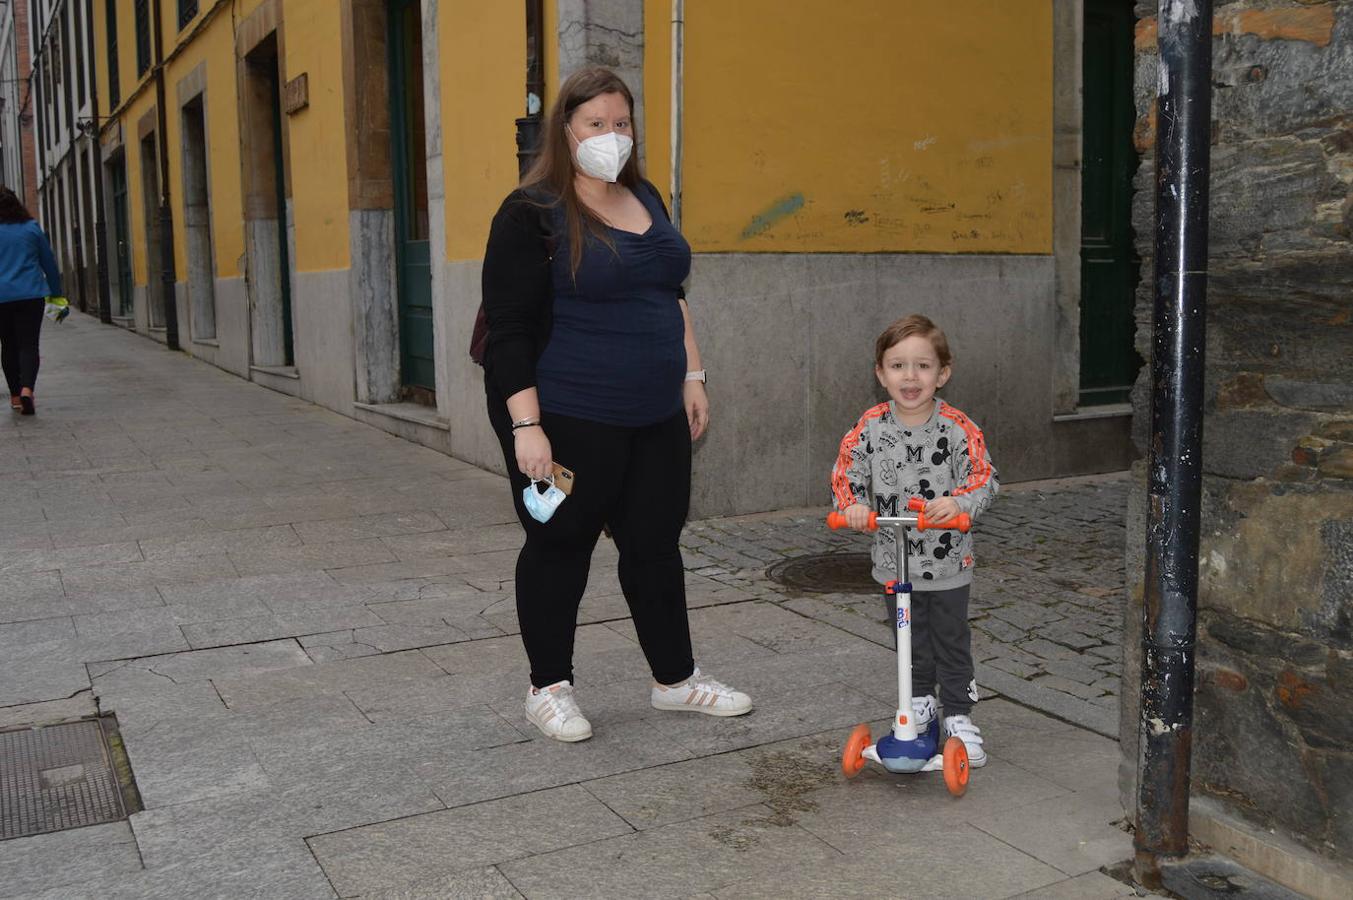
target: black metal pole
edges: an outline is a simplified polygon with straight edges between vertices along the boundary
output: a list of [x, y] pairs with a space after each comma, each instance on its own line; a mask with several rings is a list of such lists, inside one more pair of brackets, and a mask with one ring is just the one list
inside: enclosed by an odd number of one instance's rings
[[[153, 33], [156, 58], [155, 69], [157, 100], [157, 118], [160, 194], [158, 214], [162, 264], [161, 272], [165, 322], [166, 344], [169, 350], [181, 350], [176, 297], [176, 272], [175, 265], [168, 152], [166, 95], [161, 5], [160, 0], [153, 2]], [[148, 279], [154, 276], [148, 272]]]
[[[93, 118], [90, 137], [94, 150], [93, 188], [95, 203], [95, 250], [100, 322], [111, 325], [110, 287], [107, 268], [108, 262], [104, 191], [104, 162], [102, 148], [102, 131], [99, 127], [102, 113], [96, 79], [92, 79], [90, 87], [91, 107]], [[86, 58], [92, 60], [98, 58], [95, 54], [94, 30], [92, 24], [87, 30]], [[87, 24], [94, 21], [92, 3], [87, 3], [85, 9]]]
[[1187, 853], [1202, 468], [1201, 462], [1208, 229], [1212, 0], [1161, 0], [1158, 17], [1159, 91], [1155, 162], [1156, 186], [1154, 311], [1148, 501], [1141, 699], [1139, 785], [1135, 839], [1137, 874], [1142, 883], [1157, 887], [1162, 859]]
[[544, 77], [543, 30], [543, 0], [525, 0], [527, 64], [526, 81], [526, 115], [515, 120], [519, 178], [524, 178], [539, 152], [540, 133], [543, 116]]

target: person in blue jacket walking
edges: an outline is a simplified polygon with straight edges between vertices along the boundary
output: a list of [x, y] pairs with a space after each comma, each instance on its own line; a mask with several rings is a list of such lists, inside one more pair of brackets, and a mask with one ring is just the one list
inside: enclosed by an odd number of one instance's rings
[[26, 416], [35, 414], [34, 390], [39, 364], [39, 337], [45, 309], [45, 297], [62, 295], [61, 276], [47, 237], [14, 191], [7, 187], [0, 187], [0, 361], [9, 390], [11, 408]]

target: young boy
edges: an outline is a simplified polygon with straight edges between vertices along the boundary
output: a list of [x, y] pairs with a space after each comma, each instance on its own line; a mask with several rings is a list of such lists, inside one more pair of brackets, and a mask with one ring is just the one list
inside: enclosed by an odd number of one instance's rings
[[[871, 509], [883, 517], [904, 514], [910, 497], [924, 497], [926, 518], [941, 522], [967, 512], [974, 520], [990, 506], [1000, 487], [980, 429], [962, 413], [934, 396], [950, 378], [952, 359], [945, 334], [927, 317], [912, 314], [893, 323], [877, 338], [875, 350], [876, 376], [891, 399], [866, 411], [842, 441], [832, 480], [835, 504], [852, 528], [866, 528]], [[912, 656], [913, 708], [918, 728], [923, 728], [937, 715], [934, 687], [938, 678], [944, 736], [956, 735], [965, 742], [971, 767], [983, 766], [987, 759], [979, 729], [969, 717], [977, 696], [967, 612], [974, 561], [970, 534], [929, 530], [910, 533], [909, 555], [912, 584]], [[880, 530], [872, 551], [873, 575], [881, 584], [896, 578], [895, 542], [892, 535]], [[890, 618], [896, 615], [894, 598], [890, 597]]]

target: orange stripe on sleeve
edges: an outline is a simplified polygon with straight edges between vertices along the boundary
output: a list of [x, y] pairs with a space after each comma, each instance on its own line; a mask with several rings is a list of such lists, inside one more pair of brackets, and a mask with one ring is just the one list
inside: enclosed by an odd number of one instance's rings
[[850, 488], [848, 473], [852, 460], [852, 452], [859, 443], [861, 436], [871, 420], [881, 417], [890, 405], [885, 401], [866, 411], [854, 427], [842, 439], [837, 461], [832, 473], [832, 486], [838, 509], [843, 510], [856, 503], [863, 502], [867, 505], [869, 500], [859, 501]]
[[966, 480], [964, 485], [952, 492], [956, 495], [969, 493], [986, 485], [990, 480], [992, 468], [986, 458], [985, 440], [982, 432], [967, 416], [957, 409], [942, 402], [939, 413], [957, 424], [964, 432], [967, 438], [969, 459], [972, 464], [972, 471]]

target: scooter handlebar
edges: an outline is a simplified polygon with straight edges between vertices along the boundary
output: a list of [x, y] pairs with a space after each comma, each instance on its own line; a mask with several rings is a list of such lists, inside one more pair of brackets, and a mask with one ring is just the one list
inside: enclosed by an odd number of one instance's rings
[[[957, 530], [966, 534], [971, 529], [971, 516], [966, 513], [961, 513], [952, 519], [942, 522], [929, 521], [921, 511], [912, 522], [912, 517], [882, 519], [883, 525], [902, 524], [914, 527], [920, 530]], [[835, 531], [848, 526], [844, 513], [833, 511], [827, 515], [827, 526]], [[879, 518], [876, 512], [870, 511], [865, 531], [875, 531], [879, 526]], [[909, 502], [909, 508], [914, 500]]]
[[[835, 530], [848, 527], [846, 517], [843, 512], [833, 511], [827, 515], [827, 524], [830, 529]], [[868, 518], [868, 522], [864, 530], [872, 531], [877, 529], [877, 512], [870, 511]]]
[[924, 513], [920, 513], [917, 518], [918, 519], [916, 527], [920, 530], [955, 530], [965, 533], [969, 532], [971, 527], [971, 516], [966, 513], [961, 513], [952, 519], [942, 522], [931, 522], [926, 519]]

